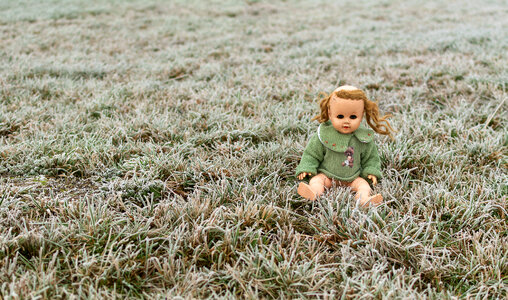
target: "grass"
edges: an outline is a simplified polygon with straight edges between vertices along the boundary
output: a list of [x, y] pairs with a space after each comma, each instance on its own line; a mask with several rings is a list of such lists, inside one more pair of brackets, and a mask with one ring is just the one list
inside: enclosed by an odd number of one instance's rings
[[[254, 1], [207, 2], [197, 1], [50, 1], [43, 4], [31, 1], [0, 1], [0, 293], [0, 298], [209, 298], [506, 298], [508, 287], [507, 126], [508, 44], [508, 12], [503, 1], [474, 2], [364, 1], [352, 4], [323, 1], [274, 2]], [[384, 177], [375, 190], [383, 194], [387, 204], [372, 210], [359, 210], [348, 190], [332, 189], [314, 203], [303, 203], [296, 193], [295, 167], [317, 124], [310, 121], [318, 109], [316, 98], [320, 91], [330, 92], [341, 84], [357, 85], [379, 102], [382, 111], [393, 114], [392, 124], [397, 130], [394, 143], [384, 137], [377, 137]]]

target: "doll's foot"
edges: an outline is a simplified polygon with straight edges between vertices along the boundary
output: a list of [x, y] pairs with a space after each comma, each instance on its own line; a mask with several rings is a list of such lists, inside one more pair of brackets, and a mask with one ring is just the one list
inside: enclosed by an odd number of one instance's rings
[[382, 204], [383, 200], [383, 198], [381, 194], [377, 194], [371, 197], [370, 197], [369, 201], [370, 205], [374, 206], [378, 206]]
[[297, 192], [298, 194], [304, 198], [312, 201], [316, 200], [316, 194], [313, 192], [308, 184], [301, 182], [298, 187]]
[[383, 203], [383, 198], [381, 194], [376, 194], [376, 195], [369, 197], [367, 201], [362, 201], [360, 198], [360, 206], [363, 207], [367, 207], [372, 206], [376, 207]]

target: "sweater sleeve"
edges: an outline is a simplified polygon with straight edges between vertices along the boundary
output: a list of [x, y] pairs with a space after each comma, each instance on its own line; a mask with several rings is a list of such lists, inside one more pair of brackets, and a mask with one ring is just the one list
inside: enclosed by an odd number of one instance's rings
[[362, 170], [360, 176], [366, 180], [368, 175], [375, 175], [378, 179], [382, 177], [381, 171], [381, 167], [380, 158], [377, 149], [377, 147], [373, 141], [368, 143], [367, 147], [364, 153], [362, 153], [361, 162]]
[[301, 173], [306, 172], [315, 175], [317, 174], [317, 169], [323, 160], [324, 156], [324, 147], [320, 141], [318, 136], [316, 133], [310, 140], [305, 149], [300, 162], [296, 169], [296, 177]]

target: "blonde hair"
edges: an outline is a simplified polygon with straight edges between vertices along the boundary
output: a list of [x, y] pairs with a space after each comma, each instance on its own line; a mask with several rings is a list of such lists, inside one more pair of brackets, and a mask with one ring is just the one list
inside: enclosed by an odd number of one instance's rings
[[317, 120], [320, 124], [329, 120], [328, 110], [329, 112], [330, 101], [334, 96], [338, 98], [350, 100], [362, 100], [364, 103], [364, 107], [365, 117], [368, 125], [376, 132], [383, 135], [388, 135], [392, 140], [394, 139], [392, 134], [395, 130], [391, 126], [387, 119], [392, 116], [389, 115], [380, 116], [379, 109], [377, 103], [369, 100], [363, 91], [357, 88], [350, 86], [341, 86], [328, 95], [324, 92], [320, 93], [321, 98], [319, 106], [320, 104], [321, 113], [311, 120]]

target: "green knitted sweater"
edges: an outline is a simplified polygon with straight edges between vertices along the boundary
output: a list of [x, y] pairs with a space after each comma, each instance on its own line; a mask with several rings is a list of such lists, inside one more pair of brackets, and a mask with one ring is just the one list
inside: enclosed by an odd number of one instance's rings
[[329, 177], [334, 178], [338, 180], [350, 182], [360, 176], [366, 179], [368, 175], [373, 175], [381, 179], [380, 164], [380, 160], [376, 145], [373, 140], [374, 131], [361, 127], [350, 134], [343, 134], [337, 131], [332, 125], [329, 120], [319, 126], [317, 133], [311, 138], [304, 152], [300, 163], [296, 169], [296, 176], [303, 172], [314, 174], [323, 173]]

